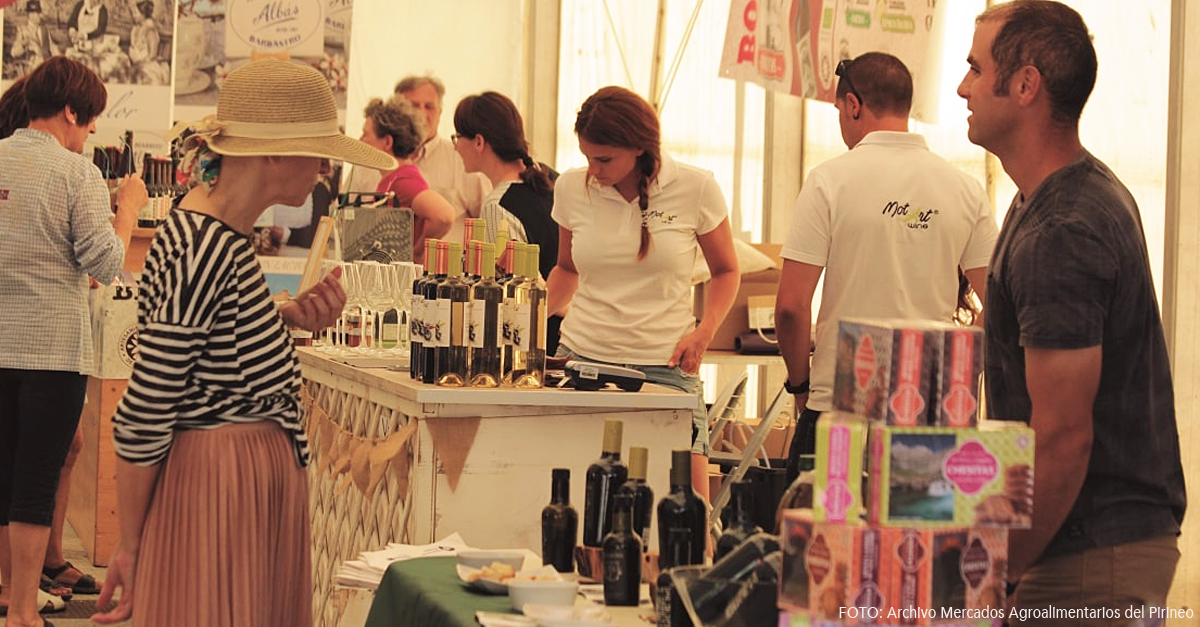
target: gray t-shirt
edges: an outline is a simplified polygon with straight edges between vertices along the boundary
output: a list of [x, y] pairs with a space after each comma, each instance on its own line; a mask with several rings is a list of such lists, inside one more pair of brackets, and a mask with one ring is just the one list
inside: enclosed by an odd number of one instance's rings
[[1076, 553], [1096, 546], [1111, 546], [1178, 532], [1185, 511], [1185, 492], [1176, 425], [1170, 367], [1139, 212], [1132, 195], [1104, 164], [1085, 151], [1076, 161], [1053, 174], [1023, 203], [1018, 195], [1006, 217], [988, 270], [986, 330], [986, 377], [990, 417], [1029, 422], [1032, 408], [1025, 381], [1024, 348], [1071, 349], [1103, 346], [1099, 388], [1093, 410], [1093, 444], [1084, 485], [1067, 518], [1042, 557]]

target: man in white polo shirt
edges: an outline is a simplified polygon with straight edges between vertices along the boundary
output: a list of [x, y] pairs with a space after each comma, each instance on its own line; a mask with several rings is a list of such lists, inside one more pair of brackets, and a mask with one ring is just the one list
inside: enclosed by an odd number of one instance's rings
[[[978, 182], [928, 150], [924, 137], [907, 131], [912, 98], [912, 77], [903, 63], [892, 55], [874, 52], [838, 64], [839, 81], [835, 99], [843, 139], [850, 151], [813, 169], [797, 200], [790, 231], [782, 251], [784, 263], [776, 305], [777, 334], [788, 371], [787, 387], [803, 410], [789, 451], [788, 476], [792, 480], [800, 470], [800, 456], [814, 453], [816, 419], [820, 412], [831, 410], [838, 319], [853, 316], [951, 321], [957, 306], [960, 267], [982, 301], [988, 263], [998, 232], [990, 204]], [[812, 342], [812, 300], [821, 275], [825, 274], [810, 373], [809, 353]]]

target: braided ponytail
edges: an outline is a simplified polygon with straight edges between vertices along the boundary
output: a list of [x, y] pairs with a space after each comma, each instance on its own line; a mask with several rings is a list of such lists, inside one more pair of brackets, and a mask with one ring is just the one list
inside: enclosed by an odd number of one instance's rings
[[641, 216], [640, 241], [637, 259], [641, 261], [647, 256], [651, 240], [647, 217], [648, 205], [648, 190], [650, 178], [653, 174], [654, 165], [652, 161], [646, 160], [646, 164], [650, 166], [651, 171], [647, 173], [647, 168], [642, 164], [643, 160], [639, 158], [638, 199]]

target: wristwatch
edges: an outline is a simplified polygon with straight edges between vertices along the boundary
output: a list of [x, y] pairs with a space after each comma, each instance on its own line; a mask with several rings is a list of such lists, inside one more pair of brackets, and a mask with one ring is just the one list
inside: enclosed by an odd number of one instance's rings
[[803, 394], [809, 392], [810, 388], [810, 380], [808, 378], [799, 384], [793, 385], [788, 381], [785, 380], [784, 389], [789, 393], [794, 395], [797, 394]]

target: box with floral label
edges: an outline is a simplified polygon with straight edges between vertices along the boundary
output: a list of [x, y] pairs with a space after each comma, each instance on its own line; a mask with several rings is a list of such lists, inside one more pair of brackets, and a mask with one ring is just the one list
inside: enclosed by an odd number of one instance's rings
[[918, 528], [870, 526], [858, 523], [823, 523], [814, 521], [807, 510], [786, 510], [783, 515], [781, 533], [783, 555], [778, 600], [779, 608], [815, 619], [867, 625], [925, 625], [953, 623], [983, 618], [1004, 618], [1004, 586], [1007, 572], [1007, 530], [1003, 528]]
[[847, 318], [840, 320], [834, 383], [834, 408], [841, 411], [898, 426], [938, 425], [969, 427], [975, 426], [979, 402], [979, 384], [982, 367], [982, 332], [977, 328], [960, 326], [934, 321]]
[[818, 420], [816, 431], [816, 457], [814, 469], [812, 510], [814, 520], [820, 522], [842, 522], [859, 520], [865, 511], [863, 485], [869, 423], [863, 418], [839, 412], [825, 412]]
[[911, 526], [995, 526], [1011, 528], [1030, 528], [1033, 503], [1034, 459], [1034, 431], [1019, 423], [988, 421], [977, 430], [946, 427], [901, 427], [877, 424], [872, 426], [870, 436], [869, 486], [867, 498], [868, 519], [872, 524]]

